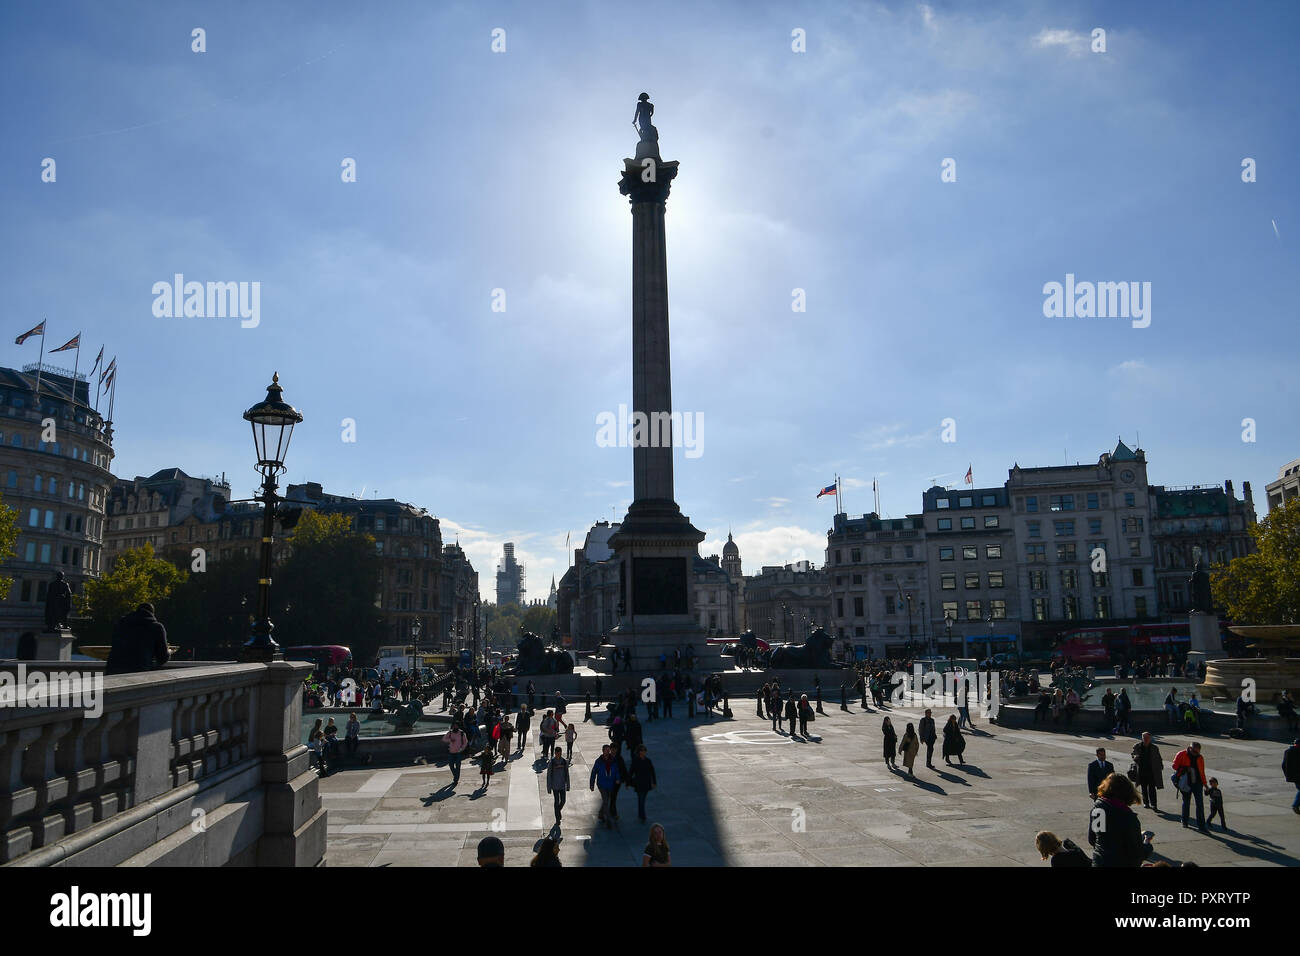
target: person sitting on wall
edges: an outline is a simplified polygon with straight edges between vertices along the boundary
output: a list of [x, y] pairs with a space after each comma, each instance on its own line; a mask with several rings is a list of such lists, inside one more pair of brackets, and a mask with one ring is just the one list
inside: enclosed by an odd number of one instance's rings
[[109, 675], [144, 671], [161, 668], [170, 658], [165, 627], [155, 618], [153, 605], [147, 602], [141, 604], [135, 611], [122, 617], [115, 627], [110, 651], [106, 664], [105, 673]]

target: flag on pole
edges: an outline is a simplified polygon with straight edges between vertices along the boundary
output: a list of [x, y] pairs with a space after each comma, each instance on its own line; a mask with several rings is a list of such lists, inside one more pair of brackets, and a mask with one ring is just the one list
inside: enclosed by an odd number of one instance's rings
[[104, 353], [104, 346], [101, 346], [96, 358], [90, 374], [94, 375], [94, 372], [98, 370]]
[[110, 362], [108, 366], [104, 368], [99, 377], [100, 384], [104, 383], [105, 378], [110, 376], [115, 372], [116, 366], [116, 358], [114, 357]]
[[835, 484], [833, 484], [822, 488], [815, 497], [819, 498], [825, 495], [833, 495], [837, 493], [837, 488]]
[[965, 476], [965, 484], [973, 484], [973, 476], [972, 467], [968, 465], [968, 470]]
[[101, 387], [101, 393], [108, 391], [113, 384], [115, 376], [115, 369], [113, 369], [108, 372], [106, 377], [103, 381]]
[[52, 354], [61, 351], [80, 348], [79, 347], [80, 332], [76, 336], [60, 347], [51, 350]]
[[26, 340], [34, 335], [41, 335], [43, 338], [45, 331], [45, 321], [43, 320], [38, 326], [18, 336], [15, 340], [15, 344], [22, 345]]

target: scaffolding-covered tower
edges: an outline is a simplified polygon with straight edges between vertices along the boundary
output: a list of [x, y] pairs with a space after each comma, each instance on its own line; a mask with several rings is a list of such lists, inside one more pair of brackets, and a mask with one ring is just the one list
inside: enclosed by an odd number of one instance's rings
[[496, 576], [497, 606], [513, 605], [523, 606], [526, 592], [525, 583], [526, 579], [524, 566], [516, 561], [513, 542], [506, 542], [503, 549], [503, 560], [498, 564]]

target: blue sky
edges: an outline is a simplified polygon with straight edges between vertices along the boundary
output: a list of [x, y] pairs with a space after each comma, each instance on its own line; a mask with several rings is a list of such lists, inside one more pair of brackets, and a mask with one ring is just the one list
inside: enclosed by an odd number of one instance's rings
[[[460, 533], [490, 598], [501, 541], [514, 540], [538, 597], [592, 521], [622, 516], [631, 497], [631, 450], [596, 447], [596, 416], [630, 401], [630, 213], [616, 190], [638, 92], [651, 93], [664, 158], [681, 162], [667, 214], [675, 408], [704, 418], [700, 457], [676, 456], [677, 499], [716, 552], [732, 527], [748, 571], [806, 556], [820, 564], [834, 505], [814, 492], [842, 474], [849, 513], [871, 511], [871, 478], [880, 476], [883, 514], [914, 512], [930, 482], [1001, 484], [1010, 466], [1094, 460], [1120, 436], [1147, 449], [1153, 483], [1252, 482], [1262, 515], [1265, 483], [1296, 455], [1297, 260], [1297, 5], [1180, 3], [450, 4], [9, 3], [0, 7], [0, 274], [10, 326], [3, 362], [16, 367], [37, 359], [37, 340], [16, 348], [11, 338], [47, 316], [52, 347], [82, 330], [87, 364], [102, 341], [118, 359], [116, 474], [129, 477], [167, 467], [231, 476], [239, 496], [252, 492], [251, 443], [241, 416], [278, 369], [289, 400], [306, 413], [289, 457], [289, 479], [411, 501], [440, 516], [447, 542]], [[1082, 280], [1151, 282], [1152, 320], [1044, 318], [1042, 286], [1070, 273]], [[188, 280], [261, 282], [261, 320], [154, 317], [152, 286], [180, 271]], [[1258, 182], [1241, 182], [1242, 158], [1256, 160]], [[356, 159], [357, 183], [340, 181], [343, 158]], [[942, 419], [956, 419], [957, 442], [941, 442]], [[193, 27], [206, 30], [206, 53], [191, 52]], [[57, 182], [41, 182], [43, 158], [56, 160]], [[1106, 53], [1089, 51], [1096, 27], [1106, 30]], [[956, 160], [957, 182], [939, 180], [946, 157]], [[806, 290], [807, 312], [791, 311], [794, 288]], [[506, 312], [492, 312], [492, 289], [506, 290]], [[493, 29], [505, 29], [505, 53], [491, 52]], [[806, 53], [791, 51], [794, 29], [806, 31]], [[356, 442], [343, 442], [343, 418], [356, 420]], [[1248, 416], [1258, 440], [1241, 441]]]

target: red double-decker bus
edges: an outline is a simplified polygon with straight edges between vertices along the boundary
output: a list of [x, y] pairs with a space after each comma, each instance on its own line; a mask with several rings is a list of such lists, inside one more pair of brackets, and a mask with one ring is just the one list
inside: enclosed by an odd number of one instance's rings
[[1105, 666], [1150, 655], [1184, 655], [1190, 649], [1190, 637], [1188, 625], [1184, 624], [1143, 624], [1108, 627], [1081, 627], [1067, 631], [1060, 636], [1053, 654], [1054, 663], [1065, 661], [1079, 665]]

